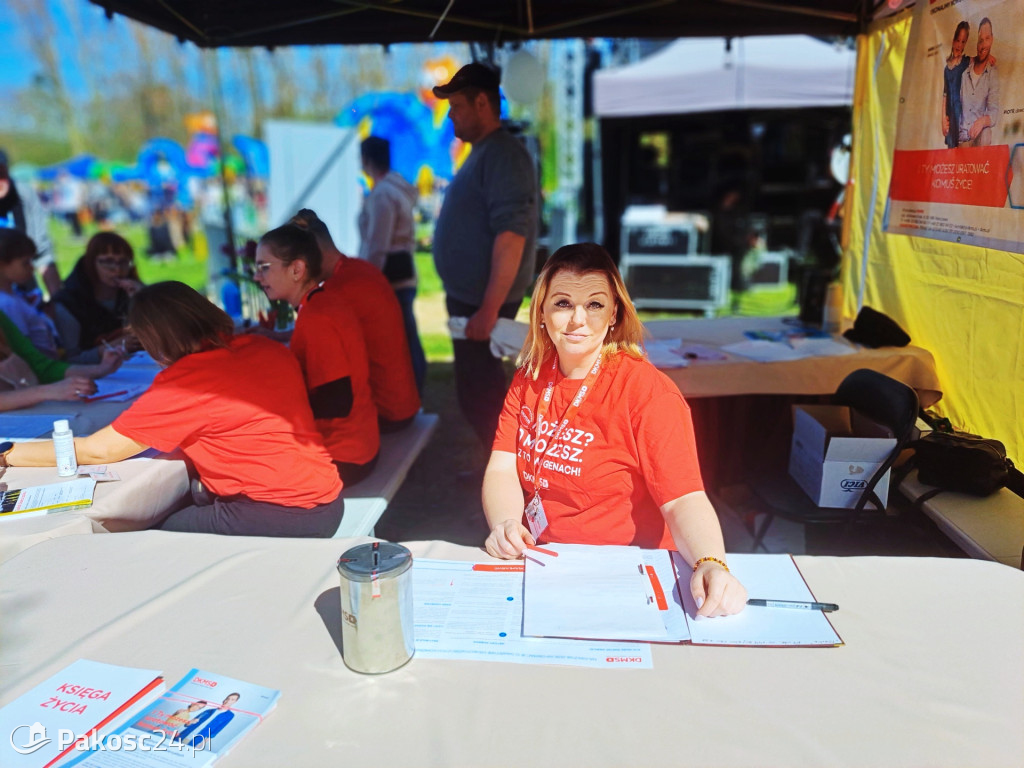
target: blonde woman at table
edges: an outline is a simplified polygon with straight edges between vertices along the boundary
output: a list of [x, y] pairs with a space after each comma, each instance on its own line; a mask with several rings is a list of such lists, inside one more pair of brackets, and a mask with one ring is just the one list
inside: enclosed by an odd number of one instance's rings
[[529, 332], [519, 359], [520, 366], [507, 395], [483, 484], [482, 502], [491, 532], [484, 545], [491, 556], [507, 559], [519, 557], [528, 546], [545, 541], [677, 549], [694, 569], [689, 584], [701, 617], [739, 613], [746, 604], [746, 590], [728, 570], [721, 529], [716, 514], [703, 489], [689, 409], [677, 387], [645, 359], [642, 347], [643, 328], [616, 268], [607, 252], [596, 244], [567, 245], [554, 253], [537, 279], [531, 304]]
[[[194, 499], [195, 503], [171, 514], [159, 527], [164, 530], [258, 536], [331, 537], [342, 519], [341, 482], [313, 422], [298, 362], [284, 346], [257, 335], [234, 336], [232, 319], [187, 285], [167, 281], [142, 288], [133, 296], [128, 315], [130, 326], [148, 353], [164, 367], [150, 387], [109, 426], [74, 442], [79, 464], [103, 464], [126, 459], [152, 447], [165, 453], [179, 447], [192, 462], [211, 499]], [[17, 444], [1, 461], [14, 466], [53, 466], [55, 450], [49, 441]]]

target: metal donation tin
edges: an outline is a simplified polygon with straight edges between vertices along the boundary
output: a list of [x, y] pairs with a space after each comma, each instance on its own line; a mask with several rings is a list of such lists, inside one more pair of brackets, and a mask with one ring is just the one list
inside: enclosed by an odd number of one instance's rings
[[375, 542], [356, 546], [346, 551], [338, 561], [342, 623], [343, 658], [346, 665], [355, 672], [374, 674], [389, 672], [407, 663], [414, 654], [414, 610], [412, 576], [412, 554], [405, 546], [387, 542]]

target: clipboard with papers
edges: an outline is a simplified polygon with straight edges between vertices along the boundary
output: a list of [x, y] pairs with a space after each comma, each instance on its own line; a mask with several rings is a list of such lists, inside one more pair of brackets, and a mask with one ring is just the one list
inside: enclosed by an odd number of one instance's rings
[[[738, 615], [710, 619], [696, 618], [697, 608], [689, 591], [690, 568], [677, 552], [629, 547], [558, 544], [545, 544], [543, 551], [527, 551], [524, 577], [523, 636], [734, 646], [789, 647], [832, 647], [844, 644], [825, 612], [749, 606]], [[814, 601], [814, 596], [791, 555], [734, 554], [729, 557], [730, 568], [752, 597], [794, 601]]]

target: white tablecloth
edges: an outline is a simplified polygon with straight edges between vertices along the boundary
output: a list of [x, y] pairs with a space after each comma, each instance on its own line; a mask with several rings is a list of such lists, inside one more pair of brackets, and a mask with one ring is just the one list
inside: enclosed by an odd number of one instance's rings
[[[16, 517], [0, 521], [0, 563], [39, 542], [60, 536], [82, 533], [136, 531], [147, 529], [180, 505], [189, 493], [189, 479], [184, 459], [158, 454], [153, 458], [136, 458], [107, 465], [120, 476], [122, 480], [97, 483], [92, 506], [83, 510], [67, 511], [32, 517]], [[12, 489], [59, 482], [69, 479], [59, 477], [55, 468], [35, 468], [13, 467], [6, 470], [3, 479]]]
[[[341, 661], [337, 557], [357, 540], [246, 539], [149, 531], [111, 536], [67, 537], [41, 543], [0, 566], [0, 705], [80, 657], [118, 664], [161, 669], [172, 682], [195, 666], [282, 690], [277, 710], [223, 760], [224, 768], [377, 764], [457, 766], [1018, 766], [1024, 755], [1024, 573], [998, 564], [954, 558], [796, 558], [815, 595], [842, 605], [831, 620], [847, 645], [839, 648], [779, 649], [655, 646], [653, 670], [611, 670], [419, 659], [385, 676], [361, 676]], [[440, 542], [410, 544], [417, 557], [484, 560], [482, 551]]]

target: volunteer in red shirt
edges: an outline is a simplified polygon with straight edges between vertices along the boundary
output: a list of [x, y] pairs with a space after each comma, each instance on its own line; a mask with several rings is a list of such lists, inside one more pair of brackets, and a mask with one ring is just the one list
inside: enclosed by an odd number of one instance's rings
[[746, 604], [746, 591], [728, 569], [721, 529], [714, 510], [703, 489], [689, 408], [676, 386], [643, 357], [643, 328], [611, 257], [600, 246], [588, 243], [561, 247], [546, 263], [532, 295], [530, 327], [515, 377], [507, 395], [483, 484], [483, 505], [491, 532], [485, 546], [490, 555], [502, 558], [518, 558], [529, 544], [556, 542], [674, 548], [694, 567], [690, 587], [702, 617], [738, 613]]
[[321, 273], [321, 253], [314, 235], [305, 229], [289, 224], [266, 233], [259, 242], [255, 258], [255, 277], [271, 300], [284, 299], [297, 310], [290, 346], [302, 369], [316, 425], [346, 487], [352, 486], [370, 474], [377, 462], [380, 443], [376, 409], [371, 395], [366, 345], [358, 321], [343, 302], [334, 301], [326, 294], [318, 277]]
[[[180, 447], [193, 464], [212, 499], [174, 512], [158, 527], [164, 530], [258, 536], [332, 537], [342, 518], [341, 482], [313, 422], [300, 367], [291, 353], [282, 345], [257, 335], [234, 336], [231, 318], [191, 288], [179, 282], [164, 282], [142, 288], [133, 296], [128, 313], [130, 327], [148, 353], [164, 367], [147, 391], [111, 424], [92, 435], [74, 440], [79, 464], [104, 464], [125, 459], [151, 447], [167, 452]], [[51, 441], [18, 444], [6, 458], [15, 466], [53, 466], [55, 453]]]
[[302, 209], [292, 218], [290, 223], [309, 230], [316, 237], [323, 259], [322, 275], [324, 288], [331, 300], [346, 305], [358, 319], [366, 344], [370, 369], [370, 385], [382, 432], [398, 431], [411, 423], [421, 406], [407, 340], [401, 308], [390, 284], [377, 267], [363, 260], [348, 257], [336, 247], [327, 227], [312, 209]]

